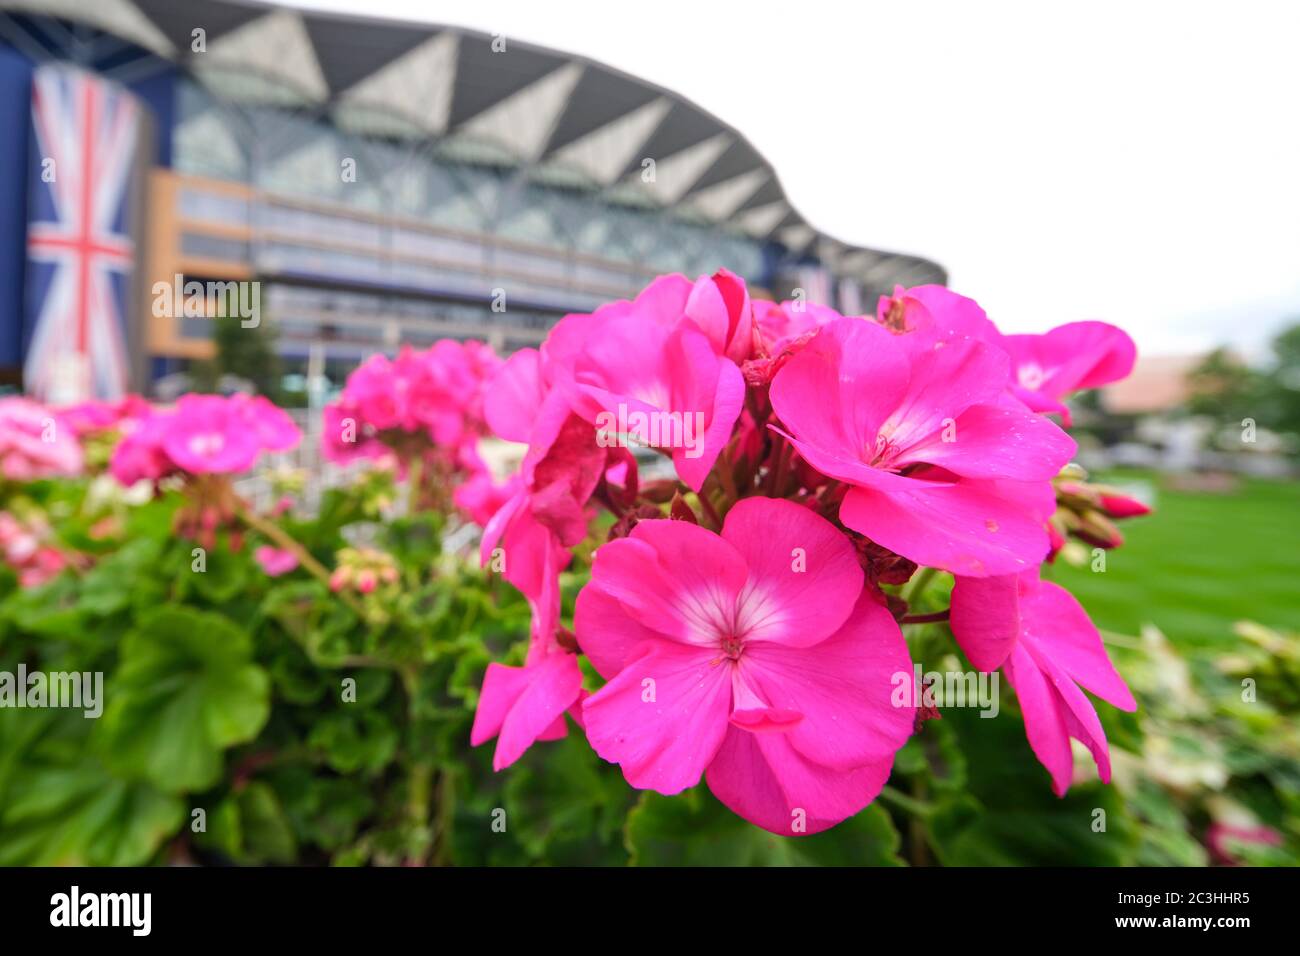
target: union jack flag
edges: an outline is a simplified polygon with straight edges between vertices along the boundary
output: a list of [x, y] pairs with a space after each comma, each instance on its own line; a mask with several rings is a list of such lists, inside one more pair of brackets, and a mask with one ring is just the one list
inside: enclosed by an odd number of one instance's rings
[[130, 236], [130, 191], [141, 123], [140, 107], [129, 92], [88, 72], [60, 64], [48, 64], [34, 70], [32, 97], [35, 154], [29, 212], [27, 304], [30, 339], [23, 367], [26, 390], [46, 401], [67, 402], [92, 397], [110, 400], [123, 396], [130, 382], [125, 330], [126, 308], [134, 262], [134, 245]]

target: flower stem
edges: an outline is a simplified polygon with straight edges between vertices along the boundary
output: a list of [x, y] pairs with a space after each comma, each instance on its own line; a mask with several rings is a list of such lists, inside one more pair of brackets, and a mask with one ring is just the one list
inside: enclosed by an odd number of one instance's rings
[[[251, 529], [256, 531], [273, 542], [279, 547], [294, 554], [301, 566], [330, 589], [330, 573], [305, 547], [278, 525], [255, 514], [244, 504], [237, 506], [237, 514], [241, 521]], [[364, 609], [347, 591], [337, 591], [338, 596], [364, 621]]]
[[[708, 495], [708, 484], [706, 483], [697, 495], [702, 507], [713, 524], [715, 530], [720, 532], [723, 525], [723, 521]], [[716, 476], [712, 476], [717, 482]]]
[[413, 517], [418, 510], [423, 474], [423, 459], [417, 454], [409, 461], [407, 474], [408, 488], [408, 517]]
[[882, 799], [901, 810], [913, 816], [923, 818], [927, 817], [933, 812], [933, 808], [930, 804], [906, 794], [891, 786], [886, 785], [881, 790], [879, 795]]
[[[432, 834], [429, 828], [429, 820], [432, 803], [434, 767], [426, 757], [415, 757], [410, 766], [407, 801], [407, 817], [414, 830], [412, 848], [406, 862], [408, 866], [426, 866], [432, 847]], [[408, 702], [408, 725], [413, 733], [419, 719], [419, 676], [418, 665], [408, 664], [398, 668]]]
[[906, 624], [920, 624], [941, 622], [949, 620], [950, 609], [943, 609], [945, 610], [926, 614], [904, 616], [899, 623]]
[[909, 583], [903, 596], [910, 606], [920, 597], [935, 575], [937, 570], [932, 567], [922, 567], [913, 577]]

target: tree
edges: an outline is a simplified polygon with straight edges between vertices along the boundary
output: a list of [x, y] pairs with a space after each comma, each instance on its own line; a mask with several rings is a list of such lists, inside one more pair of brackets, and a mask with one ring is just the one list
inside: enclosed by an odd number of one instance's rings
[[1276, 336], [1271, 343], [1272, 357], [1258, 369], [1249, 367], [1226, 348], [1215, 349], [1187, 376], [1192, 395], [1187, 404], [1190, 412], [1209, 415], [1221, 420], [1253, 419], [1261, 426], [1277, 432], [1300, 434], [1300, 322], [1289, 326]]
[[1190, 392], [1187, 407], [1192, 413], [1209, 415], [1215, 417], [1240, 417], [1254, 405], [1254, 396], [1258, 389], [1259, 374], [1248, 366], [1228, 348], [1220, 347], [1209, 353], [1195, 369], [1188, 373], [1187, 382]]
[[252, 327], [245, 327], [239, 315], [219, 315], [213, 319], [213, 341], [216, 351], [213, 359], [196, 364], [192, 370], [195, 386], [203, 391], [217, 391], [223, 377], [228, 375], [243, 379], [251, 383], [257, 393], [277, 403], [281, 398], [281, 363], [275, 348], [275, 336], [268, 323], [262, 322]]

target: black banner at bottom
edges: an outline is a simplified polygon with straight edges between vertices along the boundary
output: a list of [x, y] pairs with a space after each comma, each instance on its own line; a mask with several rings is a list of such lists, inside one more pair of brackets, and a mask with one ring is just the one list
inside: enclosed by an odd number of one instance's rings
[[161, 868], [157, 869], [0, 869], [0, 919], [6, 941], [77, 934], [82, 942], [145, 939], [208, 944], [286, 939], [302, 942], [376, 941], [376, 934], [419, 933], [434, 945], [447, 934], [491, 933], [494, 947], [516, 933], [530, 946], [580, 942], [585, 935], [610, 932], [718, 929], [729, 941], [782, 924], [816, 924], [818, 936], [841, 928], [866, 942], [895, 937], [934, 940], [932, 933], [972, 930], [1015, 936], [1041, 928], [1069, 941], [1136, 936], [1185, 940], [1192, 933], [1225, 945], [1244, 933], [1284, 931], [1296, 918], [1294, 871], [1245, 869], [987, 870], [952, 869], [826, 870], [336, 869]]

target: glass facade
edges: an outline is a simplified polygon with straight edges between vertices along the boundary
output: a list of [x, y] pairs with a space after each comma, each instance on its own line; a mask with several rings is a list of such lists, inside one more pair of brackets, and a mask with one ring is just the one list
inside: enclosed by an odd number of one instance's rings
[[[655, 274], [672, 271], [698, 275], [724, 265], [753, 282], [764, 279], [763, 243], [713, 226], [690, 223], [655, 209], [612, 203], [608, 194], [534, 181], [516, 168], [471, 164], [449, 158], [446, 150], [369, 139], [340, 130], [326, 118], [268, 106], [237, 106], [221, 101], [189, 79], [178, 83], [177, 118], [173, 139], [173, 166], [181, 173], [245, 183], [267, 196], [287, 199], [286, 205], [267, 204], [260, 222], [237, 202], [191, 197], [181, 202], [184, 214], [234, 223], [251, 223], [271, 231], [320, 237], [359, 246], [387, 249], [482, 268], [493, 251], [498, 269], [558, 273], [573, 282], [609, 285], [612, 290], [634, 290]], [[291, 207], [296, 200], [338, 209], [330, 213]], [[425, 234], [408, 224], [421, 225], [467, 238]]]

